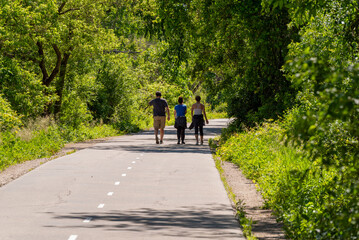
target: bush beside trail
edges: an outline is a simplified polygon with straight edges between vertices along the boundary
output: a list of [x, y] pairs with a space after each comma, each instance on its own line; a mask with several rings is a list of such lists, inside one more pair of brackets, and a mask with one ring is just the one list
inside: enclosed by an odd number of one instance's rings
[[294, 147], [283, 139], [285, 135], [285, 129], [282, 124], [274, 123], [267, 123], [260, 127], [232, 135], [228, 140], [219, 147], [217, 153], [223, 160], [230, 161], [238, 165], [246, 176], [254, 181], [266, 201], [266, 207], [273, 209], [279, 220], [283, 221], [288, 238], [293, 239], [357, 239], [358, 233], [358, 205], [353, 204], [358, 198], [358, 191], [348, 195], [348, 187], [359, 187], [350, 182], [342, 181], [351, 168], [339, 169], [334, 166], [324, 166], [319, 158], [313, 162], [308, 154], [302, 147]]

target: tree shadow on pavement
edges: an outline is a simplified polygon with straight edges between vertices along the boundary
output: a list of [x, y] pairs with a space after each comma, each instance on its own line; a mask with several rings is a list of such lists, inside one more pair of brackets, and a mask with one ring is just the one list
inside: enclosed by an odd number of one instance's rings
[[208, 138], [216, 136], [220, 134], [223, 128], [217, 127], [209, 127], [204, 130], [204, 145], [195, 145], [194, 129], [189, 134], [187, 129], [187, 131], [185, 140], [186, 144], [177, 144], [177, 136], [176, 129], [171, 126], [165, 130], [164, 144], [156, 144], [153, 130], [145, 131], [125, 137], [121, 137], [107, 141], [102, 144], [98, 144], [89, 148], [93, 150], [112, 150], [147, 153], [191, 153], [210, 154], [211, 152], [208, 146]]
[[[61, 226], [64, 228], [72, 228], [76, 227], [83, 228], [102, 228], [108, 231], [122, 231], [139, 232], [156, 231], [160, 232], [161, 236], [182, 237], [216, 239], [239, 238], [238, 225], [233, 222], [233, 217], [223, 212], [223, 208], [228, 210], [228, 205], [214, 204], [200, 208], [198, 207], [183, 207], [173, 210], [163, 209], [143, 208], [131, 210], [119, 211], [114, 211], [102, 213], [73, 213], [66, 215], [58, 215], [51, 213], [55, 219], [72, 219], [76, 220], [75, 225]], [[91, 225], [83, 225], [77, 223], [88, 218], [92, 218]], [[56, 228], [58, 226], [44, 226]]]
[[131, 152], [146, 153], [187, 153], [206, 154], [210, 154], [211, 152], [208, 146], [204, 145], [203, 146], [199, 145], [198, 146], [193, 144], [178, 145], [173, 143], [174, 144], [168, 144], [158, 145], [154, 144], [144, 145], [116, 145], [96, 146], [92, 147], [89, 149], [102, 150], [114, 150], [123, 151], [123, 150]]

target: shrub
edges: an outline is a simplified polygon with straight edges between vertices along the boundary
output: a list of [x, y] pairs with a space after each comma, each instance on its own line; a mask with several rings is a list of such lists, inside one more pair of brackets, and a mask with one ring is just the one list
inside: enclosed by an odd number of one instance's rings
[[20, 126], [21, 124], [20, 118], [17, 116], [16, 112], [12, 110], [10, 105], [2, 95], [0, 93], [0, 130], [3, 131], [12, 129]]
[[260, 127], [234, 135], [218, 148], [217, 154], [223, 159], [237, 164], [248, 178], [253, 179], [266, 201], [266, 206], [273, 209], [279, 220], [283, 220], [288, 237], [292, 239], [356, 239], [358, 232], [356, 221], [357, 210], [352, 203], [358, 197], [357, 193], [353, 195], [347, 195], [347, 187], [338, 183], [338, 179], [343, 179], [342, 172], [334, 167], [324, 167], [320, 160], [312, 161], [308, 154], [301, 147], [294, 147], [289, 144], [285, 147], [285, 128], [277, 123], [267, 123]]
[[59, 151], [62, 147], [65, 142], [62, 138], [59, 129], [56, 127], [50, 127], [47, 129], [33, 132], [31, 139], [26, 141], [17, 136], [15, 132], [5, 132], [1, 133], [0, 138], [2, 143], [0, 146], [0, 170], [2, 170], [9, 166], [25, 161], [39, 158], [48, 157]]

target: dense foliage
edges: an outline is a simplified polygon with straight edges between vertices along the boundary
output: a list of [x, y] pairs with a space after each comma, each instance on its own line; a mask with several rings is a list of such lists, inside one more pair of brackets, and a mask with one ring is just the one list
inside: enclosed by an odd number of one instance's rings
[[[296, 161], [303, 163], [308, 160], [317, 167], [319, 171], [303, 171], [303, 177], [316, 178], [318, 173], [335, 172], [335, 177], [320, 190], [329, 200], [313, 211], [326, 211], [328, 214], [318, 214], [310, 230], [299, 230], [301, 224], [308, 220], [300, 207], [296, 227], [287, 227], [289, 236], [305, 236], [305, 238], [327, 238], [354, 239], [358, 234], [357, 224], [359, 211], [357, 199], [359, 193], [358, 174], [359, 131], [357, 127], [359, 110], [358, 47], [359, 9], [355, 0], [335, 1], [324, 0], [304, 2], [293, 0], [235, 1], [198, 1], [165, 1], [159, 14], [160, 22], [163, 26], [161, 35], [168, 41], [176, 59], [188, 62], [192, 77], [202, 81], [211, 95], [211, 102], [226, 101], [229, 115], [236, 118], [236, 125], [252, 126], [267, 119], [283, 119], [285, 126], [278, 134], [287, 139], [287, 144], [303, 150]], [[336, 189], [329, 188], [331, 183]], [[173, 28], [180, 30], [173, 33]], [[283, 115], [286, 109], [289, 114]], [[306, 160], [301, 159], [302, 154]]]
[[[358, 126], [359, 104], [359, 9], [357, 0], [166, 0], [122, 0], [64, 0], [2, 0], [0, 4], [0, 104], [1, 152], [10, 156], [17, 149], [32, 149], [24, 146], [29, 142], [54, 140], [59, 143], [89, 137], [116, 134], [121, 130], [134, 131], [149, 125], [151, 113], [147, 103], [159, 89], [172, 107], [179, 95], [185, 96], [185, 101], [191, 101], [194, 94], [200, 93], [211, 107], [226, 107], [228, 114], [236, 120], [230, 128], [238, 132], [244, 127], [252, 127], [269, 119], [281, 120], [280, 127], [256, 132], [244, 133], [228, 141], [248, 142], [248, 149], [244, 146], [241, 156], [225, 147], [233, 156], [252, 158], [250, 146], [268, 144], [256, 158], [257, 163], [237, 160], [243, 168], [251, 168], [248, 175], [258, 180], [263, 172], [269, 176], [272, 170], [283, 188], [283, 196], [275, 195], [281, 193], [275, 185], [273, 192], [265, 194], [269, 205], [277, 210], [287, 224], [288, 235], [292, 237], [354, 239], [358, 234], [359, 208], [356, 200], [359, 194], [359, 130]], [[30, 129], [31, 122], [53, 117], [56, 122], [41, 129], [34, 128], [31, 137], [23, 137], [24, 129]], [[288, 167], [277, 153], [291, 156]], [[264, 186], [270, 186], [272, 180], [257, 181]], [[295, 199], [294, 192], [285, 192], [290, 188], [302, 197]], [[289, 199], [281, 206], [284, 196]], [[231, 138], [229, 133], [221, 139]], [[269, 171], [266, 166], [276, 166]]]
[[[167, 52], [169, 48], [167, 42], [149, 38], [156, 30], [150, 28], [149, 23], [153, 14], [154, 2], [121, 1], [109, 0], [101, 1], [83, 0], [57, 1], [53, 0], [31, 1], [18, 0], [12, 1], [0, 1], [0, 142], [1, 168], [26, 160], [51, 155], [59, 149], [67, 142], [119, 134], [123, 131], [129, 132], [150, 126], [152, 109], [148, 107], [148, 102], [158, 89], [173, 108], [179, 95], [189, 101], [193, 98], [192, 86], [184, 65], [174, 68]], [[44, 124], [40, 127], [33, 127], [33, 123], [53, 118], [50, 124]]]
[[291, 145], [287, 146], [283, 143], [283, 136], [286, 130], [285, 125], [270, 123], [249, 131], [233, 135], [218, 149], [217, 154], [224, 160], [231, 161], [239, 166], [245, 175], [254, 181], [266, 201], [266, 206], [273, 209], [279, 220], [283, 221], [287, 236], [291, 239], [355, 239], [359, 230], [355, 220], [357, 216], [351, 211], [357, 208], [351, 204], [357, 201], [357, 194], [348, 194], [347, 190], [343, 184], [338, 184], [338, 179], [342, 179], [342, 175], [334, 166], [323, 168], [321, 161], [311, 161], [308, 155], [303, 149]]
[[165, 97], [170, 98], [171, 104], [179, 94], [188, 98], [193, 96], [180, 67], [176, 70], [176, 78], [172, 78], [173, 70], [169, 68], [171, 62], [165, 53], [169, 47], [164, 42], [145, 40], [147, 35], [145, 14], [141, 4], [130, 1], [119, 2], [115, 1], [55, 1], [51, 0], [41, 1], [20, 1], [2, 1], [0, 15], [0, 52], [1, 80], [0, 91], [11, 106], [24, 121], [41, 116], [54, 114], [61, 123], [75, 127], [95, 119], [105, 122], [114, 122], [124, 126], [128, 124], [135, 125], [138, 118], [147, 106], [147, 102], [161, 85]]

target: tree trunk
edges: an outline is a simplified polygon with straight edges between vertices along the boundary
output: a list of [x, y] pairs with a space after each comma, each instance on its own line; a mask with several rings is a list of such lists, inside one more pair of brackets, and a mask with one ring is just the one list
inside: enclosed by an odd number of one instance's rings
[[55, 78], [58, 73], [60, 69], [61, 59], [61, 53], [57, 45], [55, 44], [52, 45], [53, 48], [56, 54], [57, 58], [56, 64], [53, 70], [52, 71], [50, 77], [48, 74], [45, 63], [45, 55], [43, 47], [43, 45], [39, 40], [37, 43], [39, 56], [41, 57], [40, 62], [38, 62], [40, 68], [43, 76], [42, 83], [46, 86], [48, 87]]
[[68, 61], [70, 56], [70, 53], [64, 53], [63, 58], [61, 62], [60, 70], [59, 74], [59, 78], [58, 82], [56, 86], [56, 91], [59, 98], [57, 102], [55, 103], [55, 107], [54, 111], [55, 115], [59, 114], [61, 111], [61, 107], [63, 96], [63, 91], [65, 83], [65, 79], [66, 75]]

